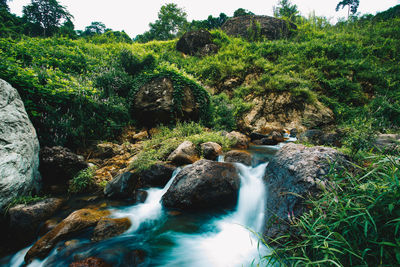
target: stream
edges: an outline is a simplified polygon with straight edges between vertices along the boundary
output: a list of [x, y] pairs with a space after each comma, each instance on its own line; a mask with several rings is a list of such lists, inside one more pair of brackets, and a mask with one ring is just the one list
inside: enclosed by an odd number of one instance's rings
[[[236, 207], [230, 210], [220, 209], [204, 212], [183, 213], [171, 212], [163, 208], [160, 201], [162, 196], [168, 189], [181, 168], [176, 169], [167, 185], [163, 188], [153, 188], [147, 189], [148, 196], [145, 202], [128, 206], [120, 206], [110, 208], [112, 218], [121, 218], [128, 217], [132, 223], [131, 227], [122, 235], [99, 242], [90, 242], [90, 230], [80, 235], [76, 243], [67, 247], [56, 246], [47, 258], [41, 261], [35, 259], [28, 267], [45, 266], [68, 266], [71, 262], [89, 257], [99, 257], [115, 266], [191, 266], [195, 267], [258, 266], [265, 266], [261, 258], [269, 253], [268, 248], [261, 243], [257, 235], [264, 230], [266, 195], [263, 177], [269, 159], [283, 144], [275, 146], [254, 146], [249, 149], [253, 156], [253, 166], [247, 166], [235, 162], [241, 181], [238, 201]], [[24, 266], [24, 257], [30, 246], [8, 257], [6, 266], [17, 267]], [[139, 250], [145, 253], [144, 261], [138, 264], [132, 253]]]

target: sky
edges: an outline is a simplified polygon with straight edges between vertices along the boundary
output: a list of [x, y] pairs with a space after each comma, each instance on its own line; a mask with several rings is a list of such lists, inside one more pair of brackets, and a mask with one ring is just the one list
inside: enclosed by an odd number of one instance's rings
[[[74, 16], [74, 24], [76, 30], [83, 30], [94, 21], [100, 21], [113, 30], [124, 30], [132, 38], [148, 30], [150, 22], [154, 22], [157, 18], [158, 11], [162, 5], [173, 2], [185, 10], [188, 15], [188, 20], [201, 20], [205, 19], [210, 15], [219, 16], [220, 12], [232, 17], [234, 11], [239, 8], [244, 8], [258, 15], [273, 15], [273, 6], [277, 4], [278, 0], [185, 0], [169, 0], [171, 1], [160, 0], [59, 0], [60, 4], [66, 7], [69, 12]], [[330, 19], [334, 23], [340, 18], [347, 17], [347, 8], [336, 13], [335, 8], [339, 0], [291, 0], [291, 3], [296, 4], [302, 15], [306, 16], [314, 11], [317, 16], [324, 16]], [[400, 0], [360, 0], [360, 5], [358, 11], [362, 14], [370, 13], [375, 14], [380, 11], [383, 11], [400, 3]], [[20, 16], [22, 13], [22, 7], [30, 3], [30, 0], [12, 0], [9, 4], [11, 12]]]

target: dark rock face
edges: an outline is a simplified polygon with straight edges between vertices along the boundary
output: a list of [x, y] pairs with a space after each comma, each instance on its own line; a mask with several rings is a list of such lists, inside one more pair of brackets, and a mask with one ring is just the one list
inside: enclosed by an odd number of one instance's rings
[[235, 204], [237, 200], [240, 183], [240, 179], [234, 166], [228, 163], [222, 163], [206, 160], [201, 160], [185, 168], [176, 176], [171, 186], [162, 198], [162, 202], [165, 207], [174, 209], [189, 210], [212, 208], [223, 206], [231, 206]]
[[226, 153], [224, 159], [225, 162], [234, 162], [241, 163], [245, 165], [250, 166], [252, 165], [252, 155], [248, 152], [246, 151], [234, 150]]
[[9, 216], [9, 221], [10, 229], [12, 233], [12, 242], [16, 244], [17, 246], [22, 247], [32, 242], [36, 238], [39, 226], [42, 223], [49, 218], [61, 207], [64, 202], [64, 199], [54, 198], [50, 198], [42, 201], [37, 202], [33, 204], [23, 205], [23, 204], [10, 208], [8, 212]]
[[76, 211], [72, 213], [55, 227], [54, 229], [49, 232], [37, 241], [29, 250], [25, 256], [25, 262], [27, 263], [31, 262], [32, 259], [37, 258], [41, 259], [46, 258], [48, 254], [58, 242], [67, 237], [77, 233], [82, 230], [96, 225], [100, 219], [110, 214], [110, 212], [105, 210], [101, 211], [97, 210], [86, 209], [82, 209]]
[[131, 225], [130, 219], [126, 218], [121, 218], [117, 219], [111, 218], [104, 218], [99, 221], [94, 230], [93, 233], [92, 241], [99, 241], [111, 238], [120, 235], [127, 230], [128, 230]]
[[39, 142], [34, 128], [26, 112], [23, 102], [20, 97], [17, 90], [0, 78], [0, 211], [2, 211], [14, 198], [28, 194], [33, 191], [36, 192], [40, 190], [40, 182], [41, 178], [38, 170], [39, 164]]
[[202, 30], [187, 32], [178, 40], [176, 48], [179, 51], [189, 55], [205, 55], [216, 52], [218, 51], [218, 47], [212, 43], [212, 38], [211, 34], [207, 31], [202, 29]]
[[107, 183], [105, 188], [104, 191], [104, 195], [109, 198], [116, 199], [126, 199], [133, 198], [134, 196], [134, 191], [138, 185], [138, 181], [139, 179], [137, 174], [129, 172], [126, 172], [119, 175], [118, 175], [109, 182]]
[[112, 265], [104, 261], [103, 259], [95, 257], [90, 257], [83, 260], [74, 262], [69, 265], [69, 267], [112, 267]]
[[298, 217], [306, 210], [304, 200], [308, 199], [310, 195], [315, 195], [321, 192], [324, 187], [328, 189], [332, 186], [326, 178], [330, 168], [330, 164], [336, 163], [337, 169], [347, 162], [344, 156], [334, 149], [323, 147], [307, 147], [297, 144], [289, 143], [282, 148], [270, 161], [266, 169], [264, 177], [266, 184], [268, 198], [267, 205], [267, 228], [265, 234], [267, 238], [274, 238], [286, 233], [289, 227], [288, 215]]
[[191, 89], [188, 87], [183, 87], [183, 97], [181, 105], [181, 111], [177, 112], [174, 111], [174, 88], [171, 79], [165, 77], [163, 78], [157, 78], [142, 86], [135, 95], [133, 106], [133, 113], [138, 120], [145, 126], [151, 127], [161, 123], [168, 124], [177, 120], [199, 120], [199, 106]]
[[84, 158], [73, 153], [68, 149], [60, 146], [56, 146], [51, 148], [45, 146], [40, 152], [40, 165], [39, 169], [43, 176], [43, 182], [46, 184], [60, 184], [64, 183], [74, 177], [79, 171], [87, 168], [88, 164], [84, 160]]
[[202, 155], [203, 155], [205, 159], [214, 160], [216, 160], [218, 156], [222, 154], [222, 147], [218, 144], [214, 142], [207, 142], [202, 144], [201, 143], [201, 147]]
[[140, 181], [141, 187], [164, 187], [168, 182], [171, 178], [172, 174], [176, 167], [172, 165], [163, 163], [158, 163], [153, 165], [148, 169], [140, 173]]
[[261, 26], [260, 27], [260, 34], [270, 40], [273, 40], [287, 37], [291, 35], [297, 28], [296, 24], [272, 17], [266, 16], [260, 16], [248, 15], [246, 16], [242, 16], [231, 18], [222, 25], [221, 29], [229, 35], [238, 36], [245, 38], [249, 38], [251, 29], [254, 31], [257, 31], [257, 25]]

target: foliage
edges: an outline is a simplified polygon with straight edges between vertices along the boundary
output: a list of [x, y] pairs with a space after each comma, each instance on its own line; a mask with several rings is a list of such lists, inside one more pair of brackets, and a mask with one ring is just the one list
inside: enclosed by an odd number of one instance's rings
[[397, 5], [385, 11], [377, 13], [375, 17], [372, 17], [376, 20], [387, 20], [391, 19], [398, 18], [400, 17], [400, 5]]
[[400, 174], [399, 156], [371, 155], [365, 154], [359, 161], [359, 164], [354, 166], [355, 170], [344, 173], [331, 172], [330, 177], [336, 185], [333, 189], [326, 192], [308, 202], [312, 209], [299, 218], [293, 218], [290, 234], [280, 239], [289, 238], [287, 242], [279, 246], [269, 257], [279, 261], [284, 265], [312, 265], [321, 266], [325, 265], [340, 266], [392, 266], [400, 264], [400, 187], [398, 178]]
[[86, 193], [92, 190], [96, 187], [96, 184], [93, 178], [95, 170], [97, 169], [93, 168], [89, 168], [91, 167], [88, 168], [80, 171], [74, 178], [69, 181], [69, 185], [68, 192], [72, 194], [85, 193]]
[[299, 12], [298, 8], [296, 4], [292, 4], [289, 0], [280, 0], [278, 3], [278, 5], [273, 7], [273, 12], [275, 17], [286, 18], [293, 22], [295, 22], [297, 17], [299, 16]]
[[27, 20], [28, 21], [38, 25], [42, 28], [43, 32], [43, 36], [48, 36], [52, 35], [61, 24], [65, 20], [71, 20], [73, 17], [66, 9], [63, 5], [62, 7], [57, 0], [31, 0], [31, 4], [23, 8], [23, 13]]
[[186, 28], [188, 23], [186, 17], [187, 19], [187, 14], [183, 10], [173, 3], [169, 3], [162, 6], [158, 14], [158, 19], [153, 23], [149, 23], [150, 30], [142, 35], [138, 35], [135, 39], [140, 42], [147, 42], [153, 40], [169, 40], [175, 38], [179, 32], [182, 32]]
[[254, 15], [254, 13], [245, 9], [241, 8], [240, 8], [236, 10], [235, 9], [233, 16], [233, 17], [237, 17], [249, 15]]
[[82, 32], [81, 36], [89, 36], [97, 34], [103, 34], [108, 30], [105, 25], [104, 23], [100, 22], [93, 22], [88, 26], [84, 28], [86, 29]]
[[356, 13], [359, 6], [359, 0], [343, 0], [339, 2], [336, 7], [336, 11], [337, 11], [341, 8], [345, 8], [343, 7], [348, 6], [349, 11], [347, 12], [353, 14], [355, 14]]
[[185, 140], [191, 141], [198, 149], [200, 151], [199, 144], [206, 142], [215, 142], [220, 144], [224, 150], [228, 150], [231, 147], [232, 143], [229, 139], [217, 132], [207, 130], [202, 125], [193, 122], [187, 123], [178, 123], [175, 126], [171, 127], [162, 126], [158, 127], [156, 132], [151, 139], [144, 142], [142, 151], [137, 155], [137, 159], [129, 167], [130, 169], [141, 170], [145, 170], [158, 161], [166, 160], [170, 153], [171, 153]]
[[214, 17], [210, 15], [207, 19], [208, 20], [193, 20], [188, 27], [191, 31], [195, 30], [204, 29], [210, 30], [219, 28], [228, 20], [228, 16], [226, 14], [222, 13], [220, 13], [219, 17]]
[[40, 196], [36, 195], [32, 196], [33, 195], [28, 195], [26, 196], [20, 196], [13, 199], [7, 206], [4, 211], [5, 211], [6, 214], [9, 210], [11, 208], [18, 205], [22, 204], [26, 205], [35, 203], [36, 202], [42, 201], [48, 198], [47, 196]]

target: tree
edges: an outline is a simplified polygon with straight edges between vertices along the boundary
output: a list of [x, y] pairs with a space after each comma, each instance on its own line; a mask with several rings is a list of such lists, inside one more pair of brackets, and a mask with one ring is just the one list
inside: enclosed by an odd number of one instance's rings
[[234, 12], [233, 17], [236, 17], [248, 15], [254, 15], [254, 13], [250, 11], [246, 10], [242, 8], [240, 8], [235, 11]]
[[337, 11], [341, 8], [345, 8], [343, 7], [348, 6], [348, 18], [350, 15], [350, 13], [354, 15], [356, 13], [359, 6], [359, 0], [342, 0], [341, 3], [340, 1], [336, 7], [336, 11]]
[[152, 32], [154, 36], [154, 39], [159, 40], [167, 40], [175, 38], [179, 31], [184, 30], [188, 23], [187, 20], [187, 14], [180, 8], [174, 3], [170, 3], [162, 6], [158, 14], [158, 19], [153, 23], [149, 24], [150, 28], [150, 32]]
[[58, 30], [58, 27], [64, 22], [73, 18], [73, 16], [67, 11], [65, 7], [60, 5], [57, 0], [31, 0], [31, 4], [24, 7], [23, 9], [23, 13], [28, 22], [39, 25], [41, 28], [44, 36], [49, 36]]
[[7, 10], [9, 9], [7, 4], [8, 0], [0, 0], [0, 9], [4, 9], [3, 8]]
[[293, 4], [288, 0], [280, 0], [278, 3], [278, 5], [273, 7], [274, 16], [276, 17], [287, 18], [291, 21], [294, 22], [298, 16], [299, 14], [298, 8], [297, 5]]
[[91, 25], [87, 26], [85, 29], [85, 30], [82, 35], [87, 36], [98, 34], [102, 34], [104, 33], [108, 30], [111, 30], [106, 28], [105, 24], [104, 24], [100, 22], [92, 22]]

